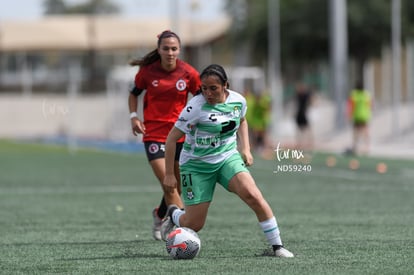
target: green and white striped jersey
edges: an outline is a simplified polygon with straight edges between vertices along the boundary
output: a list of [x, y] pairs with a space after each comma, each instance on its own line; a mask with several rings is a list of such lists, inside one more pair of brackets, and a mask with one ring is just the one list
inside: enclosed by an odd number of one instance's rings
[[201, 94], [193, 97], [182, 111], [174, 126], [186, 134], [184, 145], [180, 157], [180, 165], [185, 164], [190, 161], [196, 160], [196, 162], [200, 161], [212, 164], [220, 163], [227, 158], [237, 152], [237, 131], [239, 127], [241, 118], [245, 116], [247, 110], [245, 98], [240, 94], [231, 90], [227, 90], [229, 94], [225, 102], [220, 104], [212, 105], [208, 104]]

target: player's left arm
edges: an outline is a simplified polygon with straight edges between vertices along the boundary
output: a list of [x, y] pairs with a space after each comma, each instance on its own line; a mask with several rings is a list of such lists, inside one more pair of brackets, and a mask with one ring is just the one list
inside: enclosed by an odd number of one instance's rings
[[237, 132], [239, 139], [239, 150], [242, 157], [247, 167], [253, 164], [253, 157], [251, 153], [250, 146], [249, 136], [248, 131], [248, 124], [246, 119], [245, 118], [241, 118], [239, 128]]
[[165, 144], [165, 166], [166, 172], [163, 181], [164, 190], [168, 192], [173, 192], [177, 187], [178, 181], [175, 176], [175, 171], [174, 167], [175, 161], [176, 147], [177, 141], [185, 134], [180, 130], [174, 126], [170, 131]]

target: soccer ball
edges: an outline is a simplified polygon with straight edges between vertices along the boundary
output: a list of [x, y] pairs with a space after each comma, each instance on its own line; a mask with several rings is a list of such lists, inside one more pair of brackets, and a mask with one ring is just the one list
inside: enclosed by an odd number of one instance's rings
[[201, 242], [196, 232], [189, 228], [183, 227], [178, 227], [169, 234], [166, 241], [166, 249], [169, 255], [174, 259], [192, 259], [197, 256], [200, 250], [201, 246]]

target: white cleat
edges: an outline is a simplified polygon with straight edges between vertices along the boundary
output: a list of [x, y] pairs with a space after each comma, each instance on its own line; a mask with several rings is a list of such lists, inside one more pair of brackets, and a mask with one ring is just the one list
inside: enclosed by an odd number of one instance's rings
[[163, 220], [160, 228], [161, 236], [162, 240], [166, 241], [169, 234], [174, 230], [175, 226], [171, 218], [171, 215], [174, 210], [179, 208], [177, 206], [173, 204], [173, 205], [168, 206], [166, 216]]
[[293, 258], [294, 256], [295, 255], [283, 247], [281, 247], [279, 248], [278, 249], [273, 252], [275, 252], [275, 256], [277, 257], [286, 258]]
[[160, 218], [159, 217], [157, 213], [158, 213], [158, 208], [154, 208], [152, 212], [153, 220], [153, 225], [152, 229], [153, 237], [155, 240], [162, 240], [161, 235], [160, 229], [161, 230], [162, 219]]
[[175, 226], [170, 217], [168, 215], [163, 221], [161, 226], [160, 233], [162, 240], [166, 241], [169, 234], [174, 230]]

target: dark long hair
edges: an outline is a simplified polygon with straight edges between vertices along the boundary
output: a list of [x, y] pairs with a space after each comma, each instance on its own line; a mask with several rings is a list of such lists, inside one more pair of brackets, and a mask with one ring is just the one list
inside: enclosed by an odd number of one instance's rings
[[229, 88], [229, 84], [227, 75], [223, 67], [217, 64], [211, 64], [204, 69], [200, 75], [200, 79], [203, 79], [204, 77], [211, 76], [213, 75], [218, 77], [219, 78], [222, 85], [226, 87], [224, 88]]
[[180, 47], [181, 45], [181, 41], [178, 35], [170, 30], [167, 30], [162, 32], [162, 33], [158, 35], [157, 48], [153, 50], [140, 59], [135, 59], [129, 62], [129, 65], [134, 66], [145, 66], [153, 63], [156, 61], [161, 59], [161, 58], [158, 52], [158, 49], [160, 46], [162, 39], [167, 38], [174, 37], [178, 40]]

